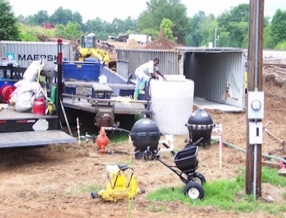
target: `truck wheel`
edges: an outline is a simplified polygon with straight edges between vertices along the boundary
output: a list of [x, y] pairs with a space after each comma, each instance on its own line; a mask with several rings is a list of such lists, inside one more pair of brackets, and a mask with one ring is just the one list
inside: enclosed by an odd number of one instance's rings
[[195, 182], [191, 182], [193, 181], [189, 182], [188, 182], [184, 190], [184, 194], [187, 195], [188, 195], [189, 198], [193, 200], [198, 199], [203, 199], [204, 197], [204, 191], [201, 185]]

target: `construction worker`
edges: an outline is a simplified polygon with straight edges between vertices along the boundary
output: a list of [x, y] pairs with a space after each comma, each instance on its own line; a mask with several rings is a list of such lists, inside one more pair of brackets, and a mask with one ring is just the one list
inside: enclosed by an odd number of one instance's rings
[[147, 62], [143, 64], [136, 68], [135, 72], [136, 80], [136, 85], [133, 98], [136, 99], [138, 99], [139, 94], [143, 94], [144, 92], [145, 87], [146, 83], [148, 83], [151, 78], [156, 79], [158, 79], [157, 74], [161, 76], [164, 80], [165, 79], [163, 74], [158, 70], [159, 60], [158, 58], [154, 58], [154, 59]]

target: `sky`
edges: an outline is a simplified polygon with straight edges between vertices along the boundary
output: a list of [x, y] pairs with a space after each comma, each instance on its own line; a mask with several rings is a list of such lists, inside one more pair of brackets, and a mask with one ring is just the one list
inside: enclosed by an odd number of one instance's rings
[[[27, 16], [37, 14], [38, 11], [42, 10], [46, 10], [50, 16], [53, 14], [55, 10], [61, 6], [65, 9], [69, 9], [73, 12], [78, 12], [82, 15], [84, 24], [88, 19], [94, 19], [98, 17], [105, 21], [110, 22], [115, 18], [125, 19], [129, 16], [134, 19], [138, 18], [139, 14], [145, 10], [146, 10], [146, 0], [105, 0], [101, 1], [97, 0], [84, 0], [80, 1], [62, 0], [49, 0], [44, 2], [37, 0], [24, 0], [26, 7], [23, 7], [23, 3], [19, 4], [20, 0], [7, 0], [9, 1], [13, 11], [16, 16], [20, 15]], [[200, 11], [204, 11], [207, 15], [212, 13], [216, 16], [227, 10], [240, 4], [249, 3], [251, 0], [215, 0], [217, 1], [209, 0], [180, 0], [187, 8], [187, 16], [191, 17]], [[264, 15], [271, 17], [273, 16], [277, 9], [286, 10], [285, 0], [264, 0]]]

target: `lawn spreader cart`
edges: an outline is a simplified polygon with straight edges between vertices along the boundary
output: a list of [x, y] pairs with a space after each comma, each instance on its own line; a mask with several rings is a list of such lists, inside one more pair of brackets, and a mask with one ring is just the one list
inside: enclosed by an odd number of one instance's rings
[[[203, 139], [202, 137], [194, 143], [189, 142], [185, 147], [176, 153], [173, 151], [170, 152], [174, 155], [174, 160], [175, 166], [169, 165], [161, 158], [159, 154], [159, 149], [155, 157], [157, 160], [167, 167], [176, 174], [178, 175], [182, 182], [186, 185], [184, 189], [184, 194], [188, 196], [191, 200], [200, 199], [204, 199], [204, 193], [203, 184], [207, 182], [203, 174], [196, 172], [198, 166], [198, 162], [197, 155], [199, 147], [198, 146]], [[167, 144], [163, 143], [164, 146], [168, 148]]]

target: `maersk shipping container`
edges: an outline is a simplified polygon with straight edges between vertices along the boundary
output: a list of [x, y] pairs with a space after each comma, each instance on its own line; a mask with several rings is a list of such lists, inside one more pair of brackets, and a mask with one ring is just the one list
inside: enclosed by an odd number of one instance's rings
[[[18, 63], [20, 67], [26, 68], [35, 60], [45, 59], [46, 63], [45, 70], [52, 71], [54, 70], [55, 66], [54, 62], [57, 60], [58, 50], [57, 42], [34, 42], [12, 41], [0, 41], [0, 57], [5, 57], [14, 60]], [[67, 42], [63, 42], [63, 56], [65, 60], [73, 60], [73, 48], [71, 44]]]
[[117, 49], [116, 51], [118, 60], [120, 60], [120, 64], [117, 69], [118, 73], [125, 77], [128, 74], [132, 74], [135, 79], [134, 70], [140, 65], [156, 57], [160, 58], [159, 70], [163, 73], [169, 75], [184, 75], [186, 78], [194, 81], [194, 102], [203, 108], [208, 108], [219, 109], [227, 111], [240, 111], [244, 110], [245, 102], [244, 76], [245, 68], [245, 62], [246, 58], [244, 50], [237, 48], [209, 48], [187, 47], [177, 47], [173, 50], [147, 50]]

